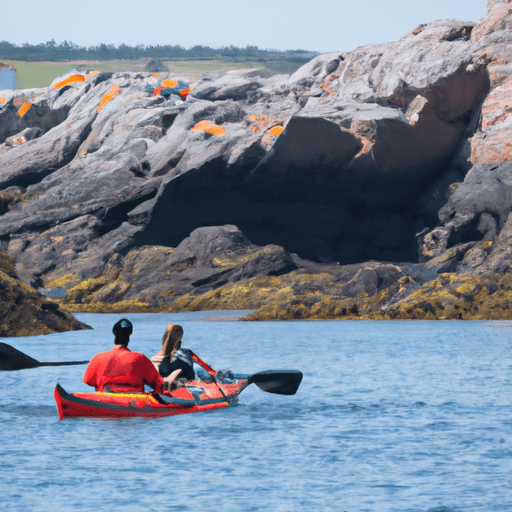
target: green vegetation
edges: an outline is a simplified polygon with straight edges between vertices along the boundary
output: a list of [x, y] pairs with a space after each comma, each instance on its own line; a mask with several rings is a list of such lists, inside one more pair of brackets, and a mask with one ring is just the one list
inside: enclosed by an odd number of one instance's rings
[[123, 45], [118, 46], [101, 44], [97, 46], [85, 48], [67, 41], [58, 44], [52, 40], [42, 44], [17, 46], [5, 41], [0, 41], [0, 59], [10, 63], [18, 70], [18, 89], [46, 87], [57, 77], [69, 70], [80, 66], [88, 70], [141, 72], [150, 61], [157, 60], [166, 64], [172, 73], [195, 73], [263, 67], [267, 67], [283, 73], [292, 73], [318, 53], [301, 50], [262, 50], [254, 46], [239, 48], [232, 46], [217, 49], [201, 46], [186, 49], [178, 45], [172, 46], [145, 46], [141, 45], [134, 47]]
[[[17, 69], [17, 89], [43, 88], [49, 86], [54, 79], [72, 69], [80, 69], [86, 71], [96, 70], [118, 72], [142, 72], [149, 61], [122, 60], [106, 61], [38, 62], [31, 62], [6, 60]], [[299, 66], [282, 61], [273, 61], [269, 63], [252, 61], [243, 62], [223, 60], [178, 60], [174, 61], [162, 61], [172, 73], [194, 73], [211, 72], [264, 67], [268, 67], [284, 73], [291, 73]]]
[[19, 46], [12, 44], [7, 41], [0, 41], [0, 59], [28, 61], [74, 61], [79, 60], [96, 61], [157, 59], [162, 60], [224, 60], [241, 62], [246, 61], [265, 61], [286, 59], [291, 60], [309, 60], [317, 53], [304, 50], [289, 50], [283, 51], [266, 49], [262, 50], [255, 46], [248, 46], [241, 48], [231, 46], [218, 49], [197, 45], [187, 50], [179, 45], [165, 45], [149, 46], [139, 45], [134, 47], [123, 44], [119, 46], [102, 44], [86, 48], [67, 41], [58, 44], [53, 40], [35, 45], [26, 44]]
[[69, 70], [73, 69], [73, 65], [69, 63], [43, 63], [12, 61], [7, 61], [17, 69], [17, 89], [23, 89], [47, 87], [57, 77]]

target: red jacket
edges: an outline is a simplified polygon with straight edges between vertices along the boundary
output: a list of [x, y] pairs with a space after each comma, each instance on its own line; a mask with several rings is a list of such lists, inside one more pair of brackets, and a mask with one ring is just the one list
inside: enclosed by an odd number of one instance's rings
[[101, 393], [106, 385], [114, 392], [128, 391], [137, 392], [144, 392], [144, 383], [152, 387], [157, 393], [161, 392], [164, 382], [162, 378], [151, 361], [144, 355], [140, 353], [130, 351], [127, 347], [120, 345], [116, 345], [112, 350], [96, 354], [89, 363], [83, 378], [83, 382], [94, 387]]

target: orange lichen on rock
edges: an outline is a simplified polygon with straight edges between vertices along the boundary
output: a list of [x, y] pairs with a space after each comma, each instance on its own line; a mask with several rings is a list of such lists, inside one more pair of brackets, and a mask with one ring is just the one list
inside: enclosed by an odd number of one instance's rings
[[508, 62], [499, 62], [504, 60], [503, 59], [499, 59], [489, 64], [487, 69], [488, 71], [491, 83], [491, 89], [501, 85], [509, 76]]
[[359, 153], [359, 155], [361, 154], [365, 154], [369, 152], [373, 146], [373, 142], [370, 140], [364, 137], [359, 137], [360, 141], [362, 142], [363, 146]]
[[509, 106], [512, 101], [512, 79], [510, 78], [500, 79], [497, 86], [491, 89], [482, 106], [481, 113], [481, 118], [482, 128], [484, 131], [491, 126], [505, 122], [512, 113], [512, 108]]
[[274, 136], [278, 136], [283, 132], [284, 128], [284, 127], [280, 125], [276, 125], [278, 126], [275, 126], [269, 130], [269, 133]]
[[90, 72], [84, 77], [87, 79], [91, 78], [92, 77], [99, 74], [100, 72], [99, 70], [95, 70]]
[[119, 87], [119, 83], [116, 83], [104, 94], [97, 109], [98, 114], [104, 106], [109, 102], [111, 101], [118, 91]]
[[479, 137], [476, 142], [474, 138], [471, 147], [471, 155], [470, 160], [473, 165], [477, 165], [478, 163], [489, 162], [504, 162], [512, 158], [512, 142], [508, 141], [504, 141], [502, 137], [496, 136], [498, 137], [486, 137], [485, 142]]
[[251, 114], [247, 116], [247, 120], [254, 124], [251, 128], [252, 131], [256, 133], [260, 131], [264, 131], [276, 126], [275, 125], [280, 122], [280, 120], [266, 115], [261, 115]]
[[72, 74], [61, 80], [54, 85], [54, 89], [58, 90], [63, 88], [64, 87], [73, 83], [82, 82], [86, 81], [84, 75], [80, 74]]
[[275, 138], [270, 133], [266, 133], [262, 138], [261, 140], [261, 144], [267, 148], [273, 143]]
[[6, 104], [8, 100], [7, 97], [0, 97], [0, 105], [2, 106]]
[[474, 43], [489, 33], [507, 29], [507, 24], [511, 9], [508, 1], [501, 3], [496, 3], [488, 5], [488, 9], [487, 13], [478, 23], [473, 29], [471, 33], [471, 42]]
[[355, 159], [361, 156], [370, 152], [373, 147], [375, 141], [373, 140], [374, 136], [373, 128], [365, 122], [357, 119], [352, 119], [351, 126], [349, 132], [353, 135], [359, 140], [362, 145], [361, 149], [354, 158]]
[[218, 136], [222, 136], [226, 134], [226, 130], [222, 127], [218, 125], [214, 124], [207, 120], [204, 120], [199, 122], [191, 128], [191, 131], [201, 131], [213, 135]]
[[161, 87], [169, 88], [173, 88], [177, 86], [178, 84], [178, 80], [176, 79], [166, 79], [161, 82]]
[[25, 137], [23, 136], [16, 136], [18, 137], [13, 137], [11, 141], [11, 147], [15, 147], [23, 144], [27, 142]]
[[[256, 114], [252, 114], [247, 117], [247, 118], [250, 122], [255, 123], [256, 123], [257, 119], [258, 119]], [[259, 124], [254, 124], [251, 129], [252, 131], [252, 132], [256, 133], [262, 130], [261, 129], [258, 125]]]
[[25, 102], [19, 109], [17, 113], [18, 113], [19, 116], [22, 117], [26, 114], [31, 107], [33, 105], [29, 102]]
[[212, 124], [210, 121], [203, 120], [195, 124], [191, 129], [191, 131], [204, 131], [202, 130]]
[[170, 94], [179, 94], [184, 100], [193, 88], [193, 87], [177, 79], [168, 79], [170, 78], [162, 80], [159, 85], [153, 90], [152, 94], [155, 96], [162, 94], [167, 97]]
[[482, 129], [484, 130], [498, 123], [505, 121], [512, 113], [512, 107], [508, 107], [500, 111], [495, 117], [488, 119], [489, 118], [483, 119], [482, 120]]
[[16, 98], [13, 100], [13, 105], [18, 107], [22, 105], [28, 101], [28, 100], [25, 96], [21, 96]]
[[323, 82], [325, 83], [321, 83], [321, 87], [331, 96], [335, 96], [335, 92], [332, 91], [328, 86], [327, 82]]

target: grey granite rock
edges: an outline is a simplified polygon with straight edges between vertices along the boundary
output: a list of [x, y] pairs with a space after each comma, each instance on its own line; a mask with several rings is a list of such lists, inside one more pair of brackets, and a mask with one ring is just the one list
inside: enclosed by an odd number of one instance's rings
[[[259, 69], [209, 74], [193, 79], [169, 73], [102, 73], [57, 90], [51, 88], [19, 92], [0, 111], [0, 246], [15, 257], [21, 279], [56, 283], [68, 275], [73, 287], [79, 279], [106, 279], [115, 269], [126, 274], [127, 256], [136, 254], [144, 271], [127, 280], [131, 290], [102, 289], [102, 300], [134, 300], [150, 288], [170, 285], [161, 272], [149, 272], [151, 247], [167, 247], [174, 255], [155, 264], [160, 268], [181, 274], [186, 285], [173, 288], [189, 294], [193, 281], [208, 289], [229, 282], [266, 274], [264, 267], [286, 269], [292, 260], [342, 266], [372, 260], [420, 266], [446, 256], [451, 268], [505, 268], [506, 227], [512, 207], [509, 185], [512, 168], [506, 162], [512, 150], [502, 143], [509, 139], [506, 103], [512, 57], [508, 27], [511, 2], [489, 2], [489, 14], [478, 23], [443, 19], [417, 27], [396, 41], [318, 56], [290, 76]], [[215, 251], [201, 229], [213, 229], [225, 251], [235, 236], [245, 237], [247, 253], [264, 252], [261, 263], [221, 271], [200, 265], [191, 271], [187, 262], [204, 260], [200, 246], [212, 256]], [[374, 293], [382, 285], [374, 270], [362, 273], [352, 289]], [[191, 83], [190, 91], [161, 95], [158, 88], [164, 79], [176, 79]], [[193, 242], [192, 256], [174, 261]], [[229, 237], [221, 236], [220, 226], [235, 226]], [[28, 100], [32, 105], [22, 117], [18, 108]]]

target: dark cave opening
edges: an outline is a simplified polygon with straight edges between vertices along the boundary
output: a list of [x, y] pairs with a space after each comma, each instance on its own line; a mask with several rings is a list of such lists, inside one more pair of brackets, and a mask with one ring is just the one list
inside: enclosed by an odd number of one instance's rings
[[154, 244], [175, 247], [194, 230], [204, 226], [235, 225], [256, 245], [277, 244], [289, 252], [314, 261], [344, 264], [359, 263], [370, 260], [410, 263], [418, 262], [417, 234], [426, 228], [432, 229], [439, 224], [438, 211], [447, 202], [450, 185], [463, 180], [468, 169], [464, 151], [477, 126], [481, 103], [489, 91], [489, 77], [485, 67], [468, 72], [464, 65], [453, 75], [422, 91], [406, 91], [411, 99], [421, 94], [426, 101], [415, 124], [385, 117], [375, 119], [371, 152], [365, 151], [356, 133], [340, 126], [339, 119], [301, 116], [292, 117], [283, 133], [264, 157], [234, 172], [223, 157], [205, 162], [198, 168], [189, 169], [168, 182], [159, 193], [148, 225], [135, 237], [138, 245]]

